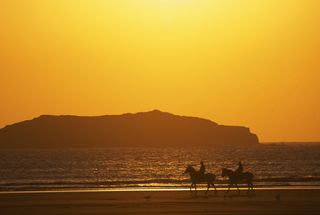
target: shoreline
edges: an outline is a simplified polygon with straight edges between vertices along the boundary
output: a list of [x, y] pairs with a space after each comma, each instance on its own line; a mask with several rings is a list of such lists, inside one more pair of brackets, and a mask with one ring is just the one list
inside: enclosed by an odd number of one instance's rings
[[[172, 188], [162, 188], [154, 187], [156, 188], [148, 187], [134, 187], [130, 188], [125, 188], [70, 188], [55, 188], [27, 190], [4, 190], [0, 191], [0, 195], [3, 194], [19, 194], [48, 193], [90, 193], [111, 192], [181, 192], [190, 191], [190, 189], [186, 187]], [[256, 191], [269, 191], [290, 190], [319, 190], [320, 193], [320, 186], [308, 185], [304, 185], [302, 186], [275, 186], [257, 187], [253, 189]], [[217, 187], [217, 191], [226, 191], [229, 187]], [[206, 187], [200, 187], [196, 189], [199, 191], [206, 191]], [[239, 187], [240, 191], [247, 191], [247, 187]], [[230, 190], [230, 192], [238, 190], [234, 186]], [[214, 188], [210, 188], [209, 192], [214, 192]]]
[[74, 192], [52, 192], [30, 193], [0, 193], [0, 208], [1, 214], [20, 215], [39, 215], [47, 214], [45, 215], [58, 214], [63, 215], [80, 214], [97, 215], [108, 214], [112, 215], [119, 214], [139, 214], [143, 215], [152, 214], [162, 214], [171, 215], [182, 214], [186, 215], [205, 214], [244, 214], [248, 215], [261, 214], [277, 214], [281, 215], [292, 214], [319, 214], [320, 208], [320, 189], [283, 189], [273, 190], [264, 190], [256, 190], [254, 194], [248, 195], [243, 191], [239, 196], [234, 189], [227, 196], [224, 190], [219, 190], [216, 196], [212, 191], [206, 196], [204, 191], [199, 191], [197, 196], [187, 191], [133, 191], [111, 192], [84, 191]]

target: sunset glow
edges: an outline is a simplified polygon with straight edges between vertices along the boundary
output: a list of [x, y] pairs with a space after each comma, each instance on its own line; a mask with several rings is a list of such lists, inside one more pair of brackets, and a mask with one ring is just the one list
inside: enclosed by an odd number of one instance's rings
[[0, 2], [0, 70], [1, 74], [0, 85], [1, 96], [0, 115], [0, 127], [19, 121], [32, 118], [42, 114], [98, 115], [145, 111], [155, 109], [186, 115], [204, 117], [222, 124], [245, 125], [258, 135], [261, 141], [320, 141], [320, 98], [320, 60], [320, 24], [319, 11], [320, 1], [314, 0], [297, 1], [215, 0], [116, 0], [112, 1], [94, 0], [57, 0], [53, 1], [33, 0], [13, 0]]

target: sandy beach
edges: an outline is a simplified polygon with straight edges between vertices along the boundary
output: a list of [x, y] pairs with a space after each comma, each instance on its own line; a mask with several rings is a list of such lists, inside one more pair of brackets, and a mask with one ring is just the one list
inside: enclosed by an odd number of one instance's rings
[[248, 195], [244, 192], [238, 197], [234, 190], [231, 195], [224, 197], [225, 191], [219, 191], [216, 197], [213, 192], [206, 197], [203, 191], [198, 192], [197, 196], [191, 196], [189, 191], [132, 191], [110, 192], [48, 192], [32, 193], [28, 192], [24, 193], [0, 193], [0, 208], [1, 214], [7, 215], [18, 214], [84, 214], [88, 214], [92, 215], [97, 214], [319, 214], [320, 210], [320, 190], [310, 189], [281, 189], [277, 190], [257, 190], [254, 195]]

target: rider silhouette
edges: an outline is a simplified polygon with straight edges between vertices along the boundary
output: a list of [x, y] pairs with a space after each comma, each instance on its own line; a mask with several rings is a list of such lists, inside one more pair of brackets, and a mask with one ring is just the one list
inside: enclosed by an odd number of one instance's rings
[[243, 172], [243, 166], [241, 162], [242, 161], [239, 161], [237, 170], [234, 172], [239, 174]]
[[200, 175], [204, 175], [205, 171], [205, 166], [203, 162], [203, 161], [200, 162], [201, 168], [200, 166], [199, 173]]

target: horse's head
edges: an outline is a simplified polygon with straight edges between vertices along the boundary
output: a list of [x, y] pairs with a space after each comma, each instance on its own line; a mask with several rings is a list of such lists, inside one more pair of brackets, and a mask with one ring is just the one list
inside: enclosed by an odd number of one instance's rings
[[226, 175], [226, 168], [223, 168], [222, 171], [222, 175], [220, 176], [225, 177]]
[[186, 174], [187, 173], [191, 173], [195, 170], [194, 169], [191, 165], [188, 165], [184, 173]]

